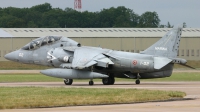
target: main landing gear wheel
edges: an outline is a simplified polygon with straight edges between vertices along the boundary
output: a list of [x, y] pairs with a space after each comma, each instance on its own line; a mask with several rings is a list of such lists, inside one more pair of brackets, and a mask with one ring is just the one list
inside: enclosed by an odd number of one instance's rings
[[102, 83], [105, 85], [113, 85], [115, 82], [115, 78], [113, 76], [109, 76], [111, 77], [105, 78], [102, 79]]
[[71, 85], [73, 83], [73, 79], [64, 79], [65, 86], [66, 85]]
[[89, 81], [89, 85], [94, 85], [94, 82], [93, 81]]
[[104, 78], [103, 77], [102, 82], [104, 85], [109, 85], [110, 79], [108, 78]]
[[114, 85], [115, 81], [115, 80], [114, 76], [112, 79], [111, 77], [111, 81], [110, 85]]

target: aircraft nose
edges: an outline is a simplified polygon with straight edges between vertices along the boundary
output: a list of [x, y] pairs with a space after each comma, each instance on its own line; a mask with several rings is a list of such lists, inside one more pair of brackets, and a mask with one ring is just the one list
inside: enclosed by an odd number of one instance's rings
[[11, 52], [5, 55], [4, 58], [6, 58], [8, 60], [16, 61], [16, 57], [17, 57], [16, 51], [12, 51], [14, 52]]

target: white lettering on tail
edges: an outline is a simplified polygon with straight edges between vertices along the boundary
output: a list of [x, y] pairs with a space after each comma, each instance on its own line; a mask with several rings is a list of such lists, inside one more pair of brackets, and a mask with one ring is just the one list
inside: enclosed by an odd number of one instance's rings
[[167, 51], [167, 48], [163, 47], [155, 47], [155, 50], [163, 50]]

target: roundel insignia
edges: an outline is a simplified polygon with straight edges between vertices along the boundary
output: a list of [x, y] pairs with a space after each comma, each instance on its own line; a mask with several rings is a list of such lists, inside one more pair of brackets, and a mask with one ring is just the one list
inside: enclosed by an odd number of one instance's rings
[[133, 60], [133, 65], [136, 65], [137, 64], [137, 60]]

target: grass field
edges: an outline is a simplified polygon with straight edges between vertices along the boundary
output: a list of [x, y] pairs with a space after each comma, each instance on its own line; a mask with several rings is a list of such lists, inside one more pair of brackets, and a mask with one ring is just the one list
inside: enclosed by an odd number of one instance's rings
[[181, 98], [185, 96], [186, 95], [184, 92], [172, 91], [147, 90], [129, 89], [115, 89], [87, 88], [54, 88], [32, 87], [0, 87], [0, 100], [1, 98], [0, 105], [0, 109], [26, 108], [45, 107], [56, 107], [65, 106], [86, 105], [104, 104], [123, 103], [144, 102], [150, 101], [161, 100], [166, 100], [174, 98]]
[[[0, 82], [59, 82], [64, 80], [62, 79], [50, 77], [40, 74], [0, 74]], [[141, 79], [141, 81], [200, 81], [200, 73], [198, 72], [194, 72], [190, 73], [173, 73], [171, 77], [164, 78], [150, 79]], [[135, 81], [135, 79], [126, 79], [116, 78], [116, 82], [119, 81]], [[73, 81], [77, 82], [75, 81], [81, 82], [79, 81], [84, 81], [88, 82], [88, 78], [87, 80], [80, 80], [76, 79]], [[101, 79], [96, 79], [93, 81], [97, 82], [102, 80]]]
[[24, 64], [10, 61], [1, 61], [0, 64], [0, 70], [36, 70], [45, 69], [49, 68], [49, 67], [37, 65]]
[[[0, 64], [0, 70], [37, 70], [46, 69], [49, 67], [37, 65], [24, 64], [15, 62], [7, 61], [1, 61]], [[195, 68], [200, 68], [200, 61], [188, 61], [188, 62], [187, 64]], [[174, 68], [180, 68], [189, 69], [185, 67], [177, 64], [176, 63]]]

